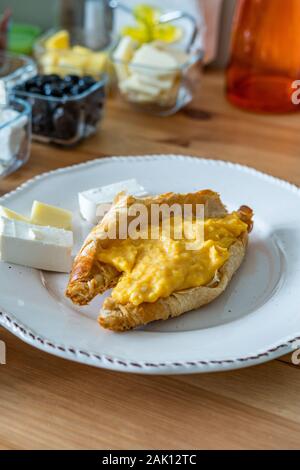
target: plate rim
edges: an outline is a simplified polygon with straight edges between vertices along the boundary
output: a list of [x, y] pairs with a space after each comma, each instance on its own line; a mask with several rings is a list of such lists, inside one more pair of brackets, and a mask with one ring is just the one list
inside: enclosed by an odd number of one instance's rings
[[[118, 371], [148, 374], [182, 374], [223, 371], [242, 368], [266, 362], [291, 352], [298, 347], [294, 344], [300, 341], [300, 332], [291, 338], [285, 340], [281, 340], [271, 348], [263, 350], [251, 355], [238, 358], [214, 360], [202, 360], [167, 362], [156, 362], [134, 361], [104, 354], [99, 354], [60, 344], [39, 335], [17, 319], [13, 313], [4, 311], [0, 305], [0, 325], [25, 342], [39, 349], [56, 356], [73, 361], [101, 368]], [[187, 160], [212, 165], [234, 168], [246, 173], [251, 174], [280, 186], [300, 196], [300, 188], [294, 184], [258, 170], [252, 167], [229, 161], [181, 154], [149, 154], [145, 155], [111, 156], [96, 158], [80, 163], [48, 171], [35, 176], [26, 181], [13, 190], [0, 197], [0, 204], [6, 200], [29, 187], [38, 181], [45, 179], [54, 174], [67, 173], [71, 170], [99, 164], [112, 161], [121, 162], [137, 160], [141, 161], [162, 159]]]

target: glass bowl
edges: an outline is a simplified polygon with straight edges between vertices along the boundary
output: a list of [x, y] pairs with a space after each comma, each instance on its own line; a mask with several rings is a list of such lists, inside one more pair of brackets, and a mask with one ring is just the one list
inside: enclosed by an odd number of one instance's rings
[[[114, 66], [119, 92], [124, 99], [140, 110], [162, 116], [167, 116], [175, 113], [193, 99], [192, 72], [197, 67], [200, 72], [200, 65], [204, 56], [204, 37], [205, 27], [204, 23], [198, 24], [195, 18], [187, 12], [178, 10], [162, 11], [155, 24], [148, 26], [144, 23], [149, 34], [141, 42], [141, 36], [132, 36], [140, 39], [138, 43], [128, 36], [119, 37], [117, 41], [113, 42], [114, 46], [110, 53], [111, 62]], [[177, 22], [182, 33], [172, 42], [158, 40], [151, 28], [162, 26], [161, 32], [170, 25], [174, 26]], [[136, 23], [136, 13], [128, 6], [115, 2], [117, 7], [129, 16]]]
[[[76, 46], [76, 50], [72, 49], [47, 49], [45, 46], [46, 41], [52, 36], [60, 30], [54, 29], [49, 30], [37, 40], [34, 46], [34, 54], [40, 72], [46, 74], [56, 74], [63, 76], [71, 74], [75, 74], [80, 76], [87, 75], [92, 75], [97, 81], [101, 78], [104, 72], [109, 75], [110, 70], [109, 55], [109, 48], [94, 50], [87, 44], [84, 31], [79, 28], [75, 28], [70, 34], [71, 47]], [[87, 47], [90, 51], [91, 57], [87, 57]]]
[[[204, 50], [198, 50], [187, 53], [179, 48], [173, 47], [174, 54], [179, 56], [182, 60], [175, 68], [159, 67], [155, 67], [146, 65], [134, 64], [129, 61], [118, 60], [114, 56], [115, 47], [111, 54], [111, 60], [114, 65], [117, 79], [117, 83], [120, 94], [125, 100], [133, 105], [139, 110], [153, 114], [163, 116], [168, 116], [173, 114], [193, 100], [193, 80], [191, 80], [195, 67], [199, 67], [198, 79], [200, 79], [200, 65], [204, 55]], [[162, 49], [166, 46], [161, 44]]]
[[0, 140], [1, 144], [0, 161], [0, 177], [3, 177], [11, 173], [23, 165], [28, 160], [31, 141], [31, 107], [26, 101], [15, 98], [10, 98], [7, 104], [0, 105]]
[[28, 92], [15, 88], [11, 91], [15, 96], [27, 101], [32, 106], [32, 131], [34, 139], [43, 143], [51, 143], [66, 146], [72, 146], [76, 144], [81, 140], [93, 134], [96, 130], [103, 116], [104, 107], [106, 95], [105, 91], [107, 79], [105, 75], [101, 79], [85, 91], [74, 96], [65, 96], [61, 97], [47, 96], [37, 93]]
[[34, 61], [30, 58], [24, 55], [19, 55], [11, 53], [4, 52], [0, 52], [0, 103], [5, 103], [8, 99], [8, 95], [10, 91], [17, 83], [21, 81], [26, 80], [36, 75], [37, 71], [37, 67]]

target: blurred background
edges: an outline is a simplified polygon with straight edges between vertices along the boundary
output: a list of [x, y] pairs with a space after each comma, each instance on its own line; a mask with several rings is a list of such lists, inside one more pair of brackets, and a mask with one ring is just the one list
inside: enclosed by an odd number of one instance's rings
[[[177, 8], [185, 9], [189, 4], [198, 3], [202, 7], [206, 14], [206, 22], [209, 27], [207, 40], [213, 50], [214, 58], [214, 65], [222, 67], [226, 64], [228, 57], [229, 44], [232, 21], [236, 0], [177, 0], [177, 2], [173, 0], [163, 0], [164, 8], [174, 9], [175, 3]], [[46, 30], [53, 26], [53, 17], [54, 19], [57, 0], [51, 2], [38, 0], [26, 0], [26, 2], [20, 2], [20, 0], [0, 0], [0, 11], [4, 11], [7, 6], [12, 10], [14, 21], [20, 23], [28, 23], [40, 26], [42, 30]], [[124, 0], [124, 3], [132, 4], [132, 2]], [[151, 1], [152, 4], [156, 2]]]
[[[182, 0], [56, 0], [49, 2], [37, 0], [0, 0], [0, 102], [3, 106], [2, 119], [6, 129], [1, 132], [8, 143], [5, 158], [0, 159], [0, 174], [7, 174], [25, 162], [28, 157], [31, 138], [45, 144], [72, 146], [96, 133], [102, 121], [106, 104], [110, 107], [111, 99], [120, 99], [132, 106], [132, 110], [163, 117], [171, 116], [199, 98], [205, 73], [210, 71], [222, 77], [224, 94], [230, 103], [242, 109], [259, 113], [294, 113], [300, 111], [300, 52], [300, 40], [298, 32], [298, 19], [300, 15], [300, 0]], [[19, 117], [18, 126], [10, 124], [12, 116]], [[24, 100], [21, 109], [19, 99]]]

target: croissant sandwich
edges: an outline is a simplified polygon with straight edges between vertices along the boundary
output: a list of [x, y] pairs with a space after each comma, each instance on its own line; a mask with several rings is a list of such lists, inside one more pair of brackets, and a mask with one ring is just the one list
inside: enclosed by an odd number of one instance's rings
[[[229, 213], [223, 204], [218, 194], [209, 190], [187, 194], [168, 193], [157, 196], [140, 199], [121, 193], [117, 195], [111, 208], [97, 226], [92, 230], [75, 259], [66, 291], [66, 295], [77, 305], [86, 305], [96, 296], [113, 287], [111, 294], [104, 302], [100, 312], [99, 322], [102, 327], [115, 331], [123, 331], [147, 324], [155, 320], [163, 320], [180, 315], [209, 303], [215, 299], [225, 290], [234, 274], [242, 263], [247, 247], [248, 235], [252, 229], [253, 210], [244, 205], [237, 211]], [[169, 224], [166, 228], [162, 213], [153, 221], [152, 207], [170, 209]], [[179, 214], [170, 212], [174, 207], [181, 209], [189, 208], [189, 218], [179, 219]], [[128, 229], [139, 225], [139, 236], [131, 236]], [[143, 209], [143, 218], [137, 223], [137, 207]], [[181, 219], [183, 229], [179, 238], [176, 229]], [[200, 206], [204, 217], [199, 225], [198, 211]], [[197, 237], [202, 229], [202, 240]], [[142, 227], [141, 220], [147, 223]], [[124, 220], [127, 224], [124, 232]]]

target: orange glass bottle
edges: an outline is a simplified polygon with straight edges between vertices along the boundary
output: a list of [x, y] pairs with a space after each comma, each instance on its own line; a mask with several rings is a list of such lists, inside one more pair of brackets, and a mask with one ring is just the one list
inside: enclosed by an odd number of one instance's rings
[[254, 111], [271, 112], [277, 113], [284, 112], [300, 111], [300, 106], [293, 99], [296, 85], [294, 81], [300, 79], [300, 0], [238, 0], [236, 12], [233, 24], [233, 28], [230, 60], [227, 69], [227, 97], [235, 105]]

